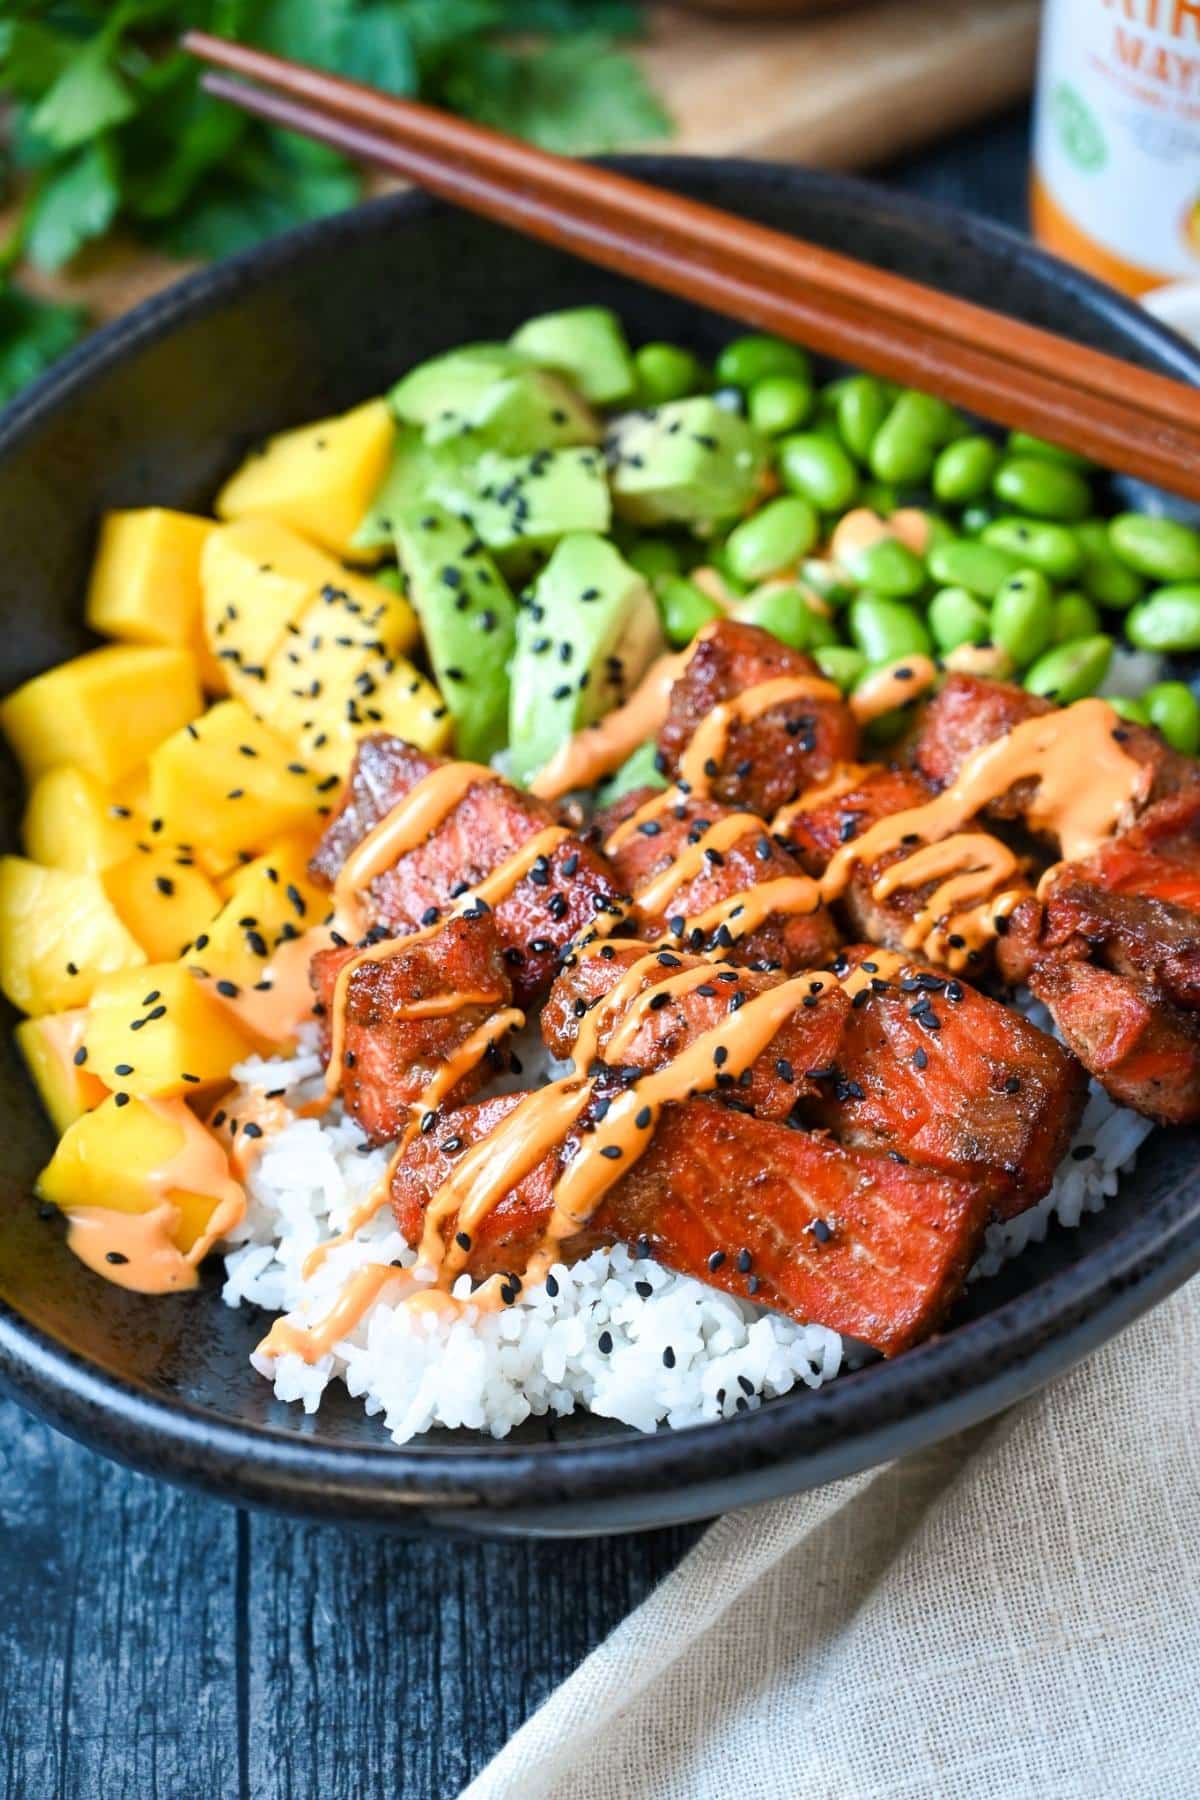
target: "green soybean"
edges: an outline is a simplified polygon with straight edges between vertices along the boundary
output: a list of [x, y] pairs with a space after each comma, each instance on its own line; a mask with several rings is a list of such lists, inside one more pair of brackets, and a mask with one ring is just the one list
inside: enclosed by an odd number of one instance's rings
[[1066, 525], [1014, 516], [1004, 516], [987, 525], [981, 534], [982, 541], [1012, 551], [1028, 566], [1037, 569], [1056, 582], [1070, 580], [1078, 574], [1083, 564], [1083, 552], [1076, 534]]
[[901, 496], [897, 487], [893, 484], [872, 479], [863, 482], [859, 496], [861, 503], [883, 517], [887, 517], [901, 505]]
[[841, 444], [815, 431], [786, 436], [779, 445], [779, 472], [784, 485], [792, 492], [801, 496], [823, 512], [843, 512], [852, 504], [857, 494], [859, 478], [853, 462]]
[[927, 621], [938, 650], [945, 653], [963, 644], [981, 645], [988, 642], [990, 634], [990, 617], [988, 611], [974, 595], [963, 587], [943, 587], [932, 597], [927, 612]]
[[851, 646], [837, 644], [815, 648], [813, 655], [822, 673], [845, 693], [850, 692], [866, 670], [867, 660], [861, 651]]
[[793, 494], [772, 500], [733, 529], [726, 542], [726, 559], [731, 573], [740, 580], [752, 583], [779, 572], [797, 561], [813, 547], [820, 530], [816, 511], [807, 499]]
[[884, 663], [905, 655], [931, 653], [934, 646], [928, 627], [913, 608], [896, 599], [869, 592], [860, 593], [847, 610], [847, 627], [852, 641], [870, 663]]
[[769, 335], [749, 334], [735, 339], [725, 346], [716, 360], [715, 374], [718, 385], [731, 385], [747, 390], [764, 377], [781, 374], [791, 376], [811, 385], [811, 363], [806, 353], [795, 345]]
[[847, 553], [843, 559], [846, 569], [859, 585], [891, 597], [912, 598], [925, 588], [927, 578], [924, 563], [904, 544], [895, 538], [883, 537], [861, 548]]
[[971, 434], [947, 445], [939, 452], [933, 465], [932, 480], [933, 493], [941, 503], [954, 505], [965, 504], [981, 499], [990, 491], [991, 482], [1000, 458], [999, 448], [991, 439], [981, 434]]
[[957, 541], [959, 534], [951, 523], [940, 513], [921, 508], [915, 508], [921, 513], [926, 525], [926, 556], [935, 545]]
[[809, 385], [795, 376], [781, 374], [762, 378], [751, 387], [748, 394], [748, 417], [753, 426], [768, 436], [775, 437], [795, 430], [806, 422], [813, 408], [813, 391]]
[[652, 342], [640, 347], [634, 354], [639, 397], [644, 404], [655, 405], [665, 404], [703, 390], [709, 385], [707, 372], [696, 356], [688, 349], [665, 342]]
[[793, 648], [803, 651], [813, 647], [817, 639], [826, 635], [820, 628], [827, 623], [810, 609], [803, 594], [797, 587], [763, 589], [740, 600], [731, 608], [730, 615], [741, 622], [757, 626]]
[[870, 449], [869, 465], [876, 478], [890, 483], [911, 484], [923, 481], [930, 473], [937, 451], [957, 434], [961, 417], [944, 402], [911, 389], [901, 393], [876, 433]]
[[1052, 590], [1046, 576], [1036, 569], [1025, 569], [1015, 574], [1003, 583], [996, 595], [991, 612], [991, 640], [1009, 655], [1015, 667], [1021, 668], [1033, 663], [1052, 640], [1054, 619]]
[[1013, 430], [1008, 436], [1007, 447], [1010, 454], [1022, 456], [1028, 455], [1062, 464], [1082, 472], [1090, 471], [1098, 466], [1077, 453], [1030, 434]]
[[991, 600], [1004, 582], [1021, 569], [1021, 559], [1009, 551], [977, 540], [961, 539], [951, 543], [935, 545], [930, 550], [927, 560], [930, 573], [939, 584], [964, 587], [979, 597]]
[[1073, 527], [1083, 556], [1079, 580], [1086, 593], [1101, 606], [1114, 610], [1126, 610], [1141, 598], [1145, 590], [1143, 580], [1117, 557], [1110, 538], [1107, 523], [1101, 519], [1087, 519]]
[[993, 492], [1015, 510], [1041, 518], [1070, 522], [1084, 518], [1091, 509], [1091, 489], [1084, 475], [1072, 467], [1039, 457], [1029, 456], [1009, 457], [1002, 460], [993, 477]]
[[711, 546], [708, 558], [708, 565], [715, 568], [729, 592], [736, 596], [744, 595], [753, 583], [746, 581], [737, 575], [730, 565], [728, 553], [728, 541]]
[[1183, 754], [1194, 756], [1200, 749], [1200, 702], [1190, 688], [1183, 682], [1175, 680], [1156, 683], [1147, 690], [1143, 698], [1149, 722], [1157, 728], [1170, 746]]
[[1029, 691], [1065, 705], [1086, 697], [1100, 685], [1108, 671], [1113, 655], [1113, 640], [1105, 634], [1094, 634], [1088, 637], [1052, 647], [1044, 652], [1026, 673], [1023, 685]]
[[848, 380], [842, 385], [837, 397], [837, 419], [842, 438], [847, 448], [858, 461], [865, 464], [868, 460], [872, 443], [889, 409], [889, 398], [882, 383], [873, 377], [862, 375]]
[[1096, 634], [1101, 628], [1100, 616], [1093, 602], [1080, 590], [1071, 590], [1057, 597], [1053, 603], [1053, 642], [1061, 643]]
[[971, 504], [965, 507], [960, 516], [959, 525], [961, 533], [970, 537], [978, 537], [1000, 514], [994, 502], [984, 501]]
[[1127, 696], [1108, 696], [1107, 702], [1120, 718], [1128, 722], [1146, 726], [1150, 724], [1149, 714], [1144, 699]]
[[853, 598], [858, 585], [849, 580], [845, 572], [833, 562], [820, 558], [809, 558], [801, 562], [800, 575], [803, 585], [833, 608], [839, 608]]
[[673, 647], [682, 648], [690, 644], [698, 631], [711, 620], [722, 615], [722, 609], [694, 583], [682, 576], [669, 576], [660, 585], [657, 597], [665, 636]]
[[656, 537], [645, 537], [636, 541], [625, 550], [625, 559], [649, 581], [653, 583], [664, 577], [680, 574], [682, 567], [682, 556], [676, 545], [668, 539]]
[[1186, 583], [1200, 580], [1200, 532], [1174, 520], [1127, 512], [1116, 516], [1109, 521], [1108, 532], [1112, 549], [1121, 562], [1147, 578], [1162, 583]]
[[1200, 581], [1163, 586], [1154, 590], [1128, 613], [1125, 623], [1128, 638], [1137, 648], [1166, 653], [1179, 653], [1200, 650]]

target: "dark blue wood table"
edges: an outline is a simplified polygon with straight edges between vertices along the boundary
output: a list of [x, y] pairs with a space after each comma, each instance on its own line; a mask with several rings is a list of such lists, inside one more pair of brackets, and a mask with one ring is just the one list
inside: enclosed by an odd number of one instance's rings
[[[8, 1404], [0, 1402], [0, 1792], [6, 1800], [349, 1800], [384, 1794], [419, 1800], [452, 1798], [544, 1698], [676, 1562], [699, 1528], [561, 1544], [416, 1542], [236, 1511], [106, 1463]], [[1016, 115], [978, 129], [884, 173], [894, 184], [1020, 225], [1023, 221], [1027, 119]]]

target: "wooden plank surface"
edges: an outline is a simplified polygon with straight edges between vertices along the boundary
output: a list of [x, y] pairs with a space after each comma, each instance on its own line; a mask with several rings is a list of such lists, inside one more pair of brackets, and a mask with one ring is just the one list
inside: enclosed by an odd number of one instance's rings
[[[108, 1464], [0, 1401], [0, 1797], [4, 1800], [419, 1800], [451, 1800], [543, 1698], [672, 1566], [695, 1533], [689, 1530], [557, 1544], [416, 1542], [241, 1513]], [[1023, 210], [1027, 126], [1021, 117], [972, 132], [892, 173], [896, 184], [1018, 224]]]

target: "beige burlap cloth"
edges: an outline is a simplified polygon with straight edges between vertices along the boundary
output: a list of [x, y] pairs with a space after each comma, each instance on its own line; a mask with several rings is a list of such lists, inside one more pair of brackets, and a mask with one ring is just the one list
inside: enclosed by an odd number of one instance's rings
[[469, 1800], [743, 1800], [762, 1795], [807, 1800], [1200, 1800], [1200, 1279], [1041, 1394], [998, 1419], [907, 1459], [792, 1499], [729, 1515], [714, 1524], [671, 1576], [558, 1689], [466, 1791]]

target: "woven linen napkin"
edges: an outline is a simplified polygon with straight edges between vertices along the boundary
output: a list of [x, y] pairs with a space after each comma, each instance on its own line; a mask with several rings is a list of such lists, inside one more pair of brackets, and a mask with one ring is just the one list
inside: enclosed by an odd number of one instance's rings
[[468, 1800], [742, 1800], [761, 1794], [806, 1800], [1093, 1800], [1196, 1800], [1200, 1793], [1200, 1279], [1033, 1399], [930, 1450], [802, 1496], [730, 1514], [715, 1523], [675, 1570], [561, 1686], [466, 1791]]

